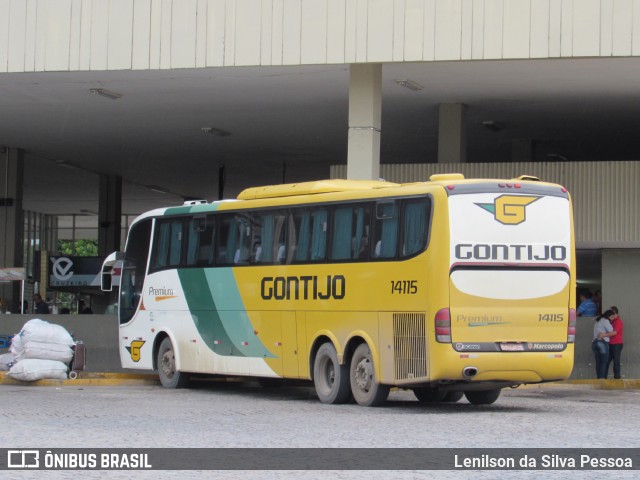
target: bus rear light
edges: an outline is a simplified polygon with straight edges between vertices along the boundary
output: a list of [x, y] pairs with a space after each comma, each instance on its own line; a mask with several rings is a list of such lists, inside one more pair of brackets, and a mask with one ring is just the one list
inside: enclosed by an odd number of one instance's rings
[[435, 322], [436, 340], [441, 343], [451, 343], [451, 327], [450, 312], [448, 308], [446, 308], [438, 311], [435, 316]]
[[567, 330], [568, 335], [567, 342], [570, 343], [574, 343], [575, 341], [576, 329], [576, 310], [574, 309], [569, 309], [569, 313], [568, 332]]

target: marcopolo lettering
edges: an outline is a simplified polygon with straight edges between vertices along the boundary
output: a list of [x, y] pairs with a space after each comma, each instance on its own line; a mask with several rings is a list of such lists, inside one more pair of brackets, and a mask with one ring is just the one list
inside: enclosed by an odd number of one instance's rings
[[327, 275], [326, 279], [321, 279], [317, 276], [298, 276], [276, 277], [263, 277], [261, 281], [261, 295], [264, 300], [324, 300], [331, 299], [340, 300], [344, 298], [346, 293], [346, 278], [342, 275]]
[[487, 260], [510, 261], [564, 261], [567, 257], [567, 248], [562, 245], [531, 245], [483, 244], [457, 244], [455, 247], [455, 258], [463, 260]]

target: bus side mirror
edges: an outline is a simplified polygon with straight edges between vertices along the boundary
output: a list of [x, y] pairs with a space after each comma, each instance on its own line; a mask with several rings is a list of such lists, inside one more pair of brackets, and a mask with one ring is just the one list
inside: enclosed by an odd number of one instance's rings
[[101, 290], [107, 292], [111, 292], [114, 285], [119, 285], [122, 260], [124, 260], [124, 253], [120, 252], [113, 252], [104, 260], [101, 273]]
[[105, 292], [111, 292], [112, 290], [112, 272], [113, 268], [109, 266], [106, 270], [103, 266], [103, 268], [101, 276], [101, 290]]

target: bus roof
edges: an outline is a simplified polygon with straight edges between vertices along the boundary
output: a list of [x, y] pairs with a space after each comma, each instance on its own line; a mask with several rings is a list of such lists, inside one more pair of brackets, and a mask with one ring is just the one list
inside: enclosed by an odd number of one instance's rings
[[240, 200], [261, 199], [312, 194], [330, 193], [357, 190], [366, 190], [396, 187], [400, 184], [385, 181], [353, 180], [334, 179], [332, 180], [325, 180], [266, 186], [247, 188], [236, 197]]

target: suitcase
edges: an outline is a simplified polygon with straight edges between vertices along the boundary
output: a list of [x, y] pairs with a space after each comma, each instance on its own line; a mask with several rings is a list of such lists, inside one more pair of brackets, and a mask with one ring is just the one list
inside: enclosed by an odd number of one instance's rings
[[0, 348], [9, 348], [11, 344], [11, 340], [13, 336], [14, 335], [0, 335]]
[[87, 356], [86, 345], [81, 341], [77, 341], [75, 345], [72, 347], [74, 354], [72, 359], [70, 363], [70, 368], [69, 379], [76, 379], [78, 375], [78, 372], [84, 371], [86, 367], [87, 360]]

